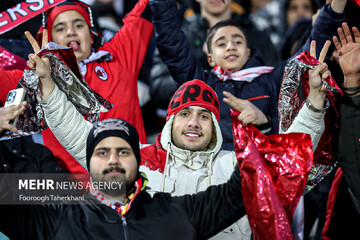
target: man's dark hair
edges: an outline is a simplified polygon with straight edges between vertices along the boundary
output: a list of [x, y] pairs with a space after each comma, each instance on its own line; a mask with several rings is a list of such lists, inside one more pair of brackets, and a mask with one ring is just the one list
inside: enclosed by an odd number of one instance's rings
[[210, 29], [206, 39], [207, 49], [208, 47], [208, 52], [210, 53], [212, 52], [211, 45], [212, 40], [214, 36], [218, 29], [223, 28], [221, 27], [233, 26], [237, 28], [242, 32], [244, 33], [245, 37], [246, 37], [245, 33], [240, 25], [235, 22], [232, 20], [224, 20], [217, 23]]

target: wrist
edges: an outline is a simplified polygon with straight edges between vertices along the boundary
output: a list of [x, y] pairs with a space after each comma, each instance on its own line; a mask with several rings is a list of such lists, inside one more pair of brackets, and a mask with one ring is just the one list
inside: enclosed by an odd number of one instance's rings
[[307, 97], [313, 106], [320, 109], [324, 108], [325, 105], [326, 91], [325, 92], [319, 91], [310, 91], [308, 96]]
[[53, 91], [55, 87], [55, 86], [54, 82], [41, 82], [40, 91], [40, 95], [42, 100], [46, 100], [51, 94]]
[[321, 113], [321, 114], [325, 113], [328, 108], [330, 107], [330, 103], [328, 99], [326, 97], [323, 101], [325, 102], [325, 106], [324, 107], [324, 102], [320, 108], [319, 105], [314, 105], [308, 97], [305, 102], [305, 103], [307, 107], [307, 108], [316, 113]]

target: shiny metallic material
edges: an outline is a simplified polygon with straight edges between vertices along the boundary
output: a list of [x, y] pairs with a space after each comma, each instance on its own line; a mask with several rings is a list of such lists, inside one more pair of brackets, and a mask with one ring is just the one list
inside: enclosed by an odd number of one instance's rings
[[[279, 120], [280, 126], [278, 128], [285, 132], [290, 126], [297, 115], [310, 90], [307, 71], [309, 69], [313, 69], [320, 64], [317, 59], [310, 56], [309, 52], [306, 51], [301, 53], [287, 63], [284, 72], [284, 77], [279, 96], [279, 102], [278, 106], [280, 119]], [[336, 140], [338, 136], [339, 126], [339, 113], [335, 106], [335, 98], [334, 93], [338, 94], [342, 96], [342, 91], [332, 77], [328, 77], [322, 81], [328, 90], [326, 94], [331, 106], [325, 113], [325, 130], [321, 137], [314, 155], [314, 165], [311, 170], [308, 183], [304, 193], [308, 192], [315, 186], [328, 174], [333, 170], [336, 164], [335, 159], [337, 145]], [[302, 93], [302, 96], [299, 95], [299, 89]]]
[[242, 194], [251, 229], [254, 239], [293, 239], [290, 222], [299, 200], [303, 193], [311, 167], [313, 163], [312, 145], [310, 135], [302, 133], [276, 134], [272, 135], [264, 135], [253, 126], [244, 127], [238, 119], [239, 112], [232, 111], [231, 116], [234, 139], [235, 151], [242, 181]]
[[[112, 105], [106, 100], [90, 88], [80, 72], [73, 50], [70, 48], [58, 46], [54, 43], [48, 43], [37, 55], [40, 57], [47, 57], [50, 59], [51, 73], [51, 77], [60, 90], [64, 92], [68, 98], [80, 113], [84, 115], [88, 121], [93, 122], [99, 121], [100, 116], [100, 112], [106, 112], [111, 109]], [[24, 114], [19, 116], [18, 122], [16, 126], [20, 131], [20, 134], [8, 134], [0, 138], [0, 140], [9, 139], [16, 137], [30, 135], [48, 128], [44, 117], [44, 113], [40, 103], [40, 98], [38, 84], [37, 85], [38, 79], [33, 70], [24, 71], [23, 78], [18, 82], [26, 91], [25, 101], [29, 102]]]
[[37, 75], [36, 75], [34, 70], [31, 70], [25, 69], [23, 73], [23, 78], [26, 83], [27, 86], [32, 89], [36, 89], [38, 87], [39, 79]]

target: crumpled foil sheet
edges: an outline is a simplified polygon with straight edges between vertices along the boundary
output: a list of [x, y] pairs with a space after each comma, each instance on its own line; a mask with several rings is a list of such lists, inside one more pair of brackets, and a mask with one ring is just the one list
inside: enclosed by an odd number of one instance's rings
[[[73, 50], [70, 48], [60, 46], [52, 42], [46, 44], [37, 55], [41, 57], [47, 57], [50, 59], [51, 71], [51, 77], [60, 90], [65, 93], [69, 101], [71, 101], [78, 111], [85, 116], [88, 121], [93, 122], [99, 121], [100, 117], [100, 112], [106, 112], [112, 108], [112, 104], [91, 89], [81, 74]], [[6, 132], [0, 139], [1, 140], [11, 139], [22, 136], [27, 136], [43, 130], [48, 127], [45, 121], [44, 112], [39, 102], [40, 98], [38, 84], [38, 80], [33, 70], [25, 70], [23, 76], [19, 82], [19, 83], [26, 91], [25, 100], [28, 104], [24, 114], [20, 115], [16, 126], [20, 133], [19, 134]]]
[[305, 187], [311, 166], [313, 162], [313, 156], [311, 139], [308, 134], [298, 133], [264, 135], [252, 125], [244, 127], [238, 119], [239, 112], [231, 110], [231, 116], [235, 150], [241, 176], [242, 194], [254, 240], [273, 239], [293, 239], [290, 221]]
[[[291, 60], [288, 63], [285, 68], [283, 81], [279, 96], [279, 104], [278, 102], [280, 130], [286, 131], [290, 126], [300, 110], [310, 90], [309, 85], [309, 80], [307, 72], [308, 69], [313, 69], [320, 64], [317, 59], [311, 57], [309, 52], [307, 51], [301, 53]], [[325, 115], [325, 130], [322, 135], [314, 155], [314, 165], [312, 168], [306, 188], [304, 193], [306, 193], [322, 181], [324, 177], [332, 171], [336, 165], [335, 160], [335, 149], [339, 126], [333, 118], [335, 116], [339, 120], [339, 114], [334, 104], [335, 102], [334, 92], [342, 95], [342, 91], [332, 77], [328, 77], [328, 78], [322, 80], [327, 88], [327, 97], [330, 102], [331, 106]], [[299, 95], [299, 89], [302, 93], [303, 99]]]

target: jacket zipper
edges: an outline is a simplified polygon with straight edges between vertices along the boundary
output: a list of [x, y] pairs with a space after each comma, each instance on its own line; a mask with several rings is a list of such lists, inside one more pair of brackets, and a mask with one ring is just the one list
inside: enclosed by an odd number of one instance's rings
[[268, 95], [262, 95], [264, 96], [259, 96], [246, 99], [244, 100], [251, 101], [261, 99], [270, 98], [270, 96]]
[[121, 216], [123, 226], [124, 232], [124, 236], [125, 240], [129, 240], [128, 230], [127, 225], [126, 218], [123, 216]]

